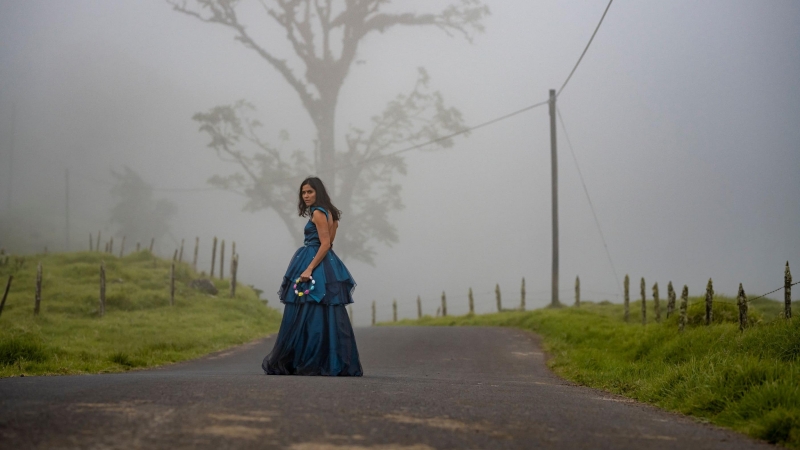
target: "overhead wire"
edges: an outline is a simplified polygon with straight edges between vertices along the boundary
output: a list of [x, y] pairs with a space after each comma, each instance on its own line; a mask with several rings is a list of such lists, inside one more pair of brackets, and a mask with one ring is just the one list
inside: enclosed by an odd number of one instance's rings
[[562, 85], [557, 92], [556, 97], [558, 97], [568, 83], [578, 67], [588, 50], [600, 27], [613, 1], [614, 0], [610, 0], [603, 13], [598, 24], [593, 33], [591, 37], [572, 70]]

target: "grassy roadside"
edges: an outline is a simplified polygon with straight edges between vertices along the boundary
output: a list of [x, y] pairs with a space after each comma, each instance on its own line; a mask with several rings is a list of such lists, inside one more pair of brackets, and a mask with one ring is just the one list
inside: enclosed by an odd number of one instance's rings
[[[545, 348], [553, 356], [549, 364], [556, 373], [578, 383], [612, 392], [738, 430], [753, 437], [795, 448], [800, 448], [800, 321], [773, 320], [777, 302], [764, 301], [755, 305], [751, 318], [758, 323], [741, 334], [734, 320], [735, 306], [721, 303], [713, 305], [717, 323], [709, 327], [701, 325], [702, 305], [692, 305], [689, 310], [690, 327], [679, 334], [676, 317], [642, 327], [636, 307], [631, 308], [631, 324], [622, 321], [622, 305], [585, 303], [580, 308], [544, 309], [527, 312], [508, 312], [479, 316], [473, 315], [400, 321], [396, 325], [481, 326], [505, 326], [530, 330], [543, 335]], [[647, 313], [652, 316], [652, 304]]]
[[[14, 275], [12, 287], [0, 320], [0, 376], [117, 372], [160, 365], [190, 359], [264, 336], [279, 329], [280, 313], [264, 305], [252, 288], [238, 284], [235, 299], [228, 298], [229, 280], [213, 280], [220, 293], [214, 297], [189, 287], [187, 282], [198, 277], [187, 263], [176, 264], [176, 297], [174, 306], [169, 305], [169, 261], [155, 259], [147, 250], [120, 258], [104, 253], [88, 252], [25, 256], [21, 264], [13, 258], [7, 266], [0, 266], [0, 279], [3, 289], [10, 273]], [[41, 260], [43, 267], [43, 283], [40, 315], [33, 316], [36, 266]], [[105, 316], [99, 317], [99, 268], [101, 260], [105, 261], [107, 282]]]

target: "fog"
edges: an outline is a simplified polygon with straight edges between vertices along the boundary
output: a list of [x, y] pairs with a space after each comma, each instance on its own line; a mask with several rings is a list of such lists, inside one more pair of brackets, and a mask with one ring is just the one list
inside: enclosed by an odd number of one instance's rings
[[[583, 300], [620, 302], [621, 278], [630, 273], [633, 299], [637, 297], [640, 276], [665, 291], [668, 280], [699, 295], [710, 276], [718, 293], [734, 295], [740, 281], [751, 296], [782, 286], [786, 260], [800, 273], [800, 6], [792, 1], [620, 2], [614, 2], [591, 47], [557, 102], [608, 248], [607, 254], [562, 127], [558, 125], [561, 302], [572, 304], [575, 275], [580, 275]], [[0, 215], [3, 219], [0, 246], [18, 252], [65, 251], [65, 170], [70, 170], [70, 250], [88, 249], [89, 233], [111, 236], [112, 172], [129, 167], [155, 188], [155, 197], [173, 201], [177, 207], [170, 233], [159, 240], [155, 251], [168, 258], [184, 237], [190, 255], [195, 236], [201, 237], [199, 268], [208, 271], [213, 236], [237, 243], [241, 281], [263, 290], [271, 306], [281, 307], [275, 295], [306, 219], [298, 218], [292, 235], [274, 210], [243, 211], [246, 199], [235, 193], [210, 188], [209, 177], [236, 173], [237, 167], [218, 158], [192, 115], [243, 99], [255, 105], [263, 138], [278, 146], [283, 129], [289, 136], [282, 149], [304, 151], [312, 158], [317, 131], [295, 92], [275, 69], [237, 41], [229, 29], [176, 12], [165, 2], [77, 0], [66, 2], [32, 0], [0, 2]], [[400, 317], [416, 317], [416, 296], [421, 296], [424, 313], [433, 315], [445, 290], [449, 315], [467, 312], [467, 288], [474, 289], [477, 313], [495, 311], [494, 286], [500, 284], [505, 307], [518, 305], [521, 277], [527, 279], [527, 308], [546, 306], [551, 299], [550, 131], [547, 105], [455, 138], [451, 149], [432, 147], [403, 153], [408, 174], [398, 177], [404, 208], [388, 213], [399, 237], [394, 245], [376, 245], [375, 264], [344, 258], [357, 283], [354, 308], [356, 325], [368, 325], [372, 300], [376, 301], [378, 320], [390, 320], [392, 299], [398, 300]], [[548, 89], [558, 89], [577, 61], [607, 4], [604, 0], [590, 2], [482, 0], [492, 10], [472, 42], [434, 27], [397, 27], [365, 37], [342, 88], [336, 112], [336, 147], [345, 150], [345, 133], [350, 126], [363, 127], [393, 98], [412, 89], [420, 66], [427, 70], [431, 89], [440, 91], [447, 105], [460, 109], [466, 125], [475, 125], [548, 99]], [[292, 65], [294, 55], [283, 34], [256, 2], [242, 2], [242, 16], [257, 37]], [[454, 2], [447, 0], [396, 0], [388, 10], [437, 12]], [[24, 243], [7, 230], [15, 226], [30, 231]], [[344, 211], [340, 229], [348, 227], [348, 210]]]

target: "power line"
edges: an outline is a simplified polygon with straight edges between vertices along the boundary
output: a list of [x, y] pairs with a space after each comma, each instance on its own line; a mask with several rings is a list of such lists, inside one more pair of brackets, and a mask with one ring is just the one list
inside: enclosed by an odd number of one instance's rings
[[557, 92], [556, 97], [558, 97], [572, 77], [583, 58], [587, 52], [605, 17], [610, 7], [613, 0], [610, 0], [599, 22], [586, 46], [578, 60], [569, 75], [564, 82], [561, 87]]
[[558, 107], [556, 107], [557, 115], [562, 126], [566, 140], [577, 169], [581, 183], [591, 210], [593, 217], [601, 238], [604, 247], [615, 278], [615, 283], [621, 297], [622, 293], [619, 284], [619, 279], [614, 265], [603, 233], [592, 202], [575, 154], [562, 116]]

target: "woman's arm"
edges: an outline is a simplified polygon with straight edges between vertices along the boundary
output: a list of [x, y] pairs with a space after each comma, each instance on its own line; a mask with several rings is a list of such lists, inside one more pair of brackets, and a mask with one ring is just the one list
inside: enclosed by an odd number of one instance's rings
[[313, 269], [317, 267], [331, 248], [331, 239], [328, 220], [325, 214], [319, 210], [315, 210], [312, 214], [311, 220], [316, 226], [320, 241], [320, 246], [314, 258], [311, 262], [306, 270], [302, 273], [300, 277], [302, 281], [308, 281], [312, 274]]

